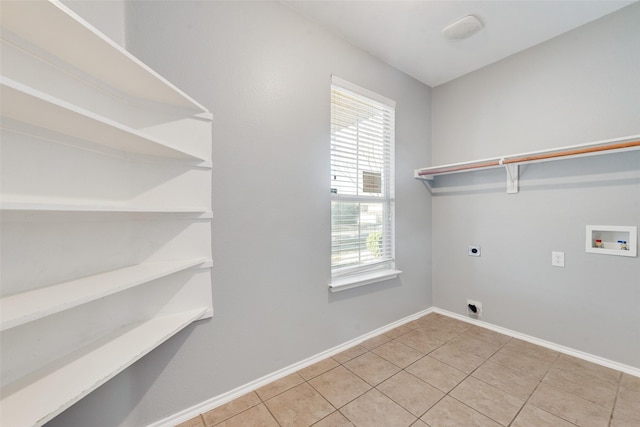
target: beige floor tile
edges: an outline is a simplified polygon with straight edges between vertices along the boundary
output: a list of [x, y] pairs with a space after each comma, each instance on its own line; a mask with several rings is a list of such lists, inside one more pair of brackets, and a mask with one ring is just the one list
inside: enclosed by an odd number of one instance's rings
[[342, 366], [339, 366], [327, 372], [310, 380], [309, 383], [326, 399], [335, 407], [339, 408], [371, 389], [371, 386], [352, 372]]
[[342, 352], [337, 354], [331, 357], [339, 363], [342, 364], [369, 351], [368, 349], [360, 345], [355, 346], [350, 348]]
[[610, 427], [638, 427], [638, 425], [640, 425], [638, 420], [634, 419], [627, 418], [621, 415], [616, 415], [614, 412], [610, 425]]
[[439, 328], [452, 330], [456, 331], [461, 334], [467, 331], [474, 326], [470, 323], [464, 322], [447, 316], [440, 316], [433, 321]]
[[343, 365], [367, 382], [373, 386], [375, 386], [398, 372], [400, 368], [382, 358], [376, 354], [371, 352], [368, 352], [348, 362]]
[[627, 405], [616, 405], [613, 411], [613, 418], [621, 425], [626, 422], [635, 426], [640, 426], [640, 401], [636, 401], [635, 403], [631, 403]]
[[434, 339], [442, 342], [446, 342], [466, 332], [466, 329], [462, 329], [462, 327], [454, 325], [452, 326], [445, 324], [440, 324], [436, 321], [426, 323], [416, 329], [423, 331], [427, 333]]
[[386, 360], [401, 368], [404, 368], [424, 356], [422, 353], [400, 342], [393, 340], [374, 349], [372, 351]]
[[266, 385], [256, 390], [256, 392], [263, 401], [271, 398], [305, 381], [298, 373], [294, 373], [287, 376]]
[[467, 374], [444, 363], [436, 359], [426, 356], [408, 367], [405, 370], [439, 389], [444, 392], [448, 392], [466, 378]]
[[502, 344], [489, 342], [465, 333], [451, 340], [449, 343], [453, 345], [457, 345], [462, 348], [485, 359], [489, 358], [493, 354], [502, 347]]
[[419, 327], [432, 322], [436, 319], [442, 315], [435, 313], [430, 313], [417, 319], [415, 322], [418, 328]]
[[621, 373], [620, 388], [625, 390], [631, 393], [635, 393], [640, 395], [640, 377], [633, 376], [625, 373]]
[[416, 323], [415, 322], [417, 321], [413, 321], [399, 326], [385, 333], [385, 335], [386, 335], [394, 339], [409, 332], [417, 327]]
[[504, 345], [504, 349], [512, 351], [547, 362], [553, 362], [559, 357], [559, 353], [541, 346], [517, 339], [513, 338]]
[[432, 427], [500, 427], [499, 423], [476, 411], [453, 398], [446, 396], [426, 413], [421, 419]]
[[631, 376], [627, 374], [623, 374], [621, 380], [614, 411], [614, 419], [617, 425], [624, 425], [623, 422], [634, 422], [636, 426], [640, 426], [640, 378]]
[[447, 341], [434, 338], [433, 334], [421, 329], [415, 329], [395, 340], [411, 347], [424, 354], [427, 354], [443, 345]]
[[392, 426], [396, 427], [409, 426], [416, 421], [417, 418], [379, 391], [375, 389], [373, 389], [343, 407], [340, 411], [345, 416], [356, 426]]
[[261, 403], [260, 399], [256, 393], [252, 392], [240, 397], [226, 404], [202, 414], [206, 426], [210, 427]]
[[174, 427], [205, 427], [204, 421], [200, 415], [198, 415], [198, 416], [179, 424]]
[[420, 326], [421, 326], [422, 322], [423, 321], [425, 317], [422, 317], [415, 319], [405, 324], [410, 327], [412, 328], [410, 329], [414, 329]]
[[314, 424], [313, 423], [313, 427], [353, 427], [353, 424], [343, 415], [338, 411], [333, 413]]
[[543, 383], [562, 390], [591, 401], [611, 408], [614, 403], [618, 389], [618, 382], [611, 383], [607, 381], [603, 381], [599, 378], [588, 374], [583, 371], [579, 371], [574, 369], [561, 369], [558, 367], [552, 367], [543, 380]]
[[504, 345], [511, 340], [511, 337], [482, 327], [477, 326], [473, 326], [463, 334], [465, 335], [472, 336], [494, 344]]
[[391, 340], [392, 338], [386, 334], [382, 334], [375, 337], [369, 339], [361, 343], [360, 345], [370, 350], [379, 346]]
[[600, 381], [615, 385], [619, 384], [621, 372], [603, 366], [567, 355], [561, 354], [554, 363], [552, 368], [563, 371], [572, 372], [582, 376], [590, 376], [596, 378]]
[[514, 427], [640, 427], [640, 379], [605, 367], [436, 313], [431, 313], [375, 337], [183, 423], [176, 427], [212, 427], [291, 426], [340, 427], [344, 426], [483, 427], [509, 426]]
[[266, 401], [265, 404], [281, 426], [308, 426], [320, 420], [336, 410], [335, 408], [307, 383], [303, 383], [295, 387]]
[[415, 329], [425, 333], [429, 335], [433, 340], [438, 342], [445, 343], [449, 341], [454, 338], [458, 337], [461, 333], [454, 330], [444, 329], [440, 329], [436, 326], [430, 326], [428, 327], [422, 327]]
[[527, 375], [532, 376], [538, 379], [542, 379], [551, 367], [553, 363], [552, 361], [547, 361], [515, 351], [508, 349], [505, 346], [488, 359], [493, 362], [517, 371]]
[[475, 370], [479, 366], [484, 363], [486, 359], [472, 353], [461, 347], [457, 344], [447, 343], [428, 355], [454, 367], [468, 374]]
[[432, 319], [432, 321], [440, 326], [444, 326], [451, 325], [459, 326], [464, 325], [467, 329], [472, 327], [471, 323], [464, 322], [442, 314], [435, 313]]
[[264, 404], [260, 404], [249, 409], [217, 425], [216, 427], [279, 427], [279, 425], [267, 409]]
[[524, 404], [524, 400], [515, 397], [484, 382], [472, 377], [468, 377], [453, 390], [450, 393], [451, 396], [470, 407], [480, 412], [503, 425], [507, 426], [515, 417]]
[[476, 371], [473, 372], [472, 376], [485, 382], [520, 399], [525, 400], [531, 395], [539, 383], [538, 379], [495, 363], [490, 360], [481, 365]]
[[527, 404], [521, 411], [511, 425], [511, 427], [575, 427], [575, 425], [564, 420], [556, 416], [534, 406]]
[[421, 416], [445, 395], [443, 392], [412, 375], [401, 370], [400, 372], [377, 386], [376, 388], [417, 417]]
[[535, 406], [570, 422], [585, 427], [607, 427], [611, 413], [610, 409], [569, 393], [541, 383], [529, 400], [529, 403]]
[[306, 380], [313, 378], [338, 366], [338, 362], [332, 358], [326, 358], [326, 359], [298, 371], [299, 375]]

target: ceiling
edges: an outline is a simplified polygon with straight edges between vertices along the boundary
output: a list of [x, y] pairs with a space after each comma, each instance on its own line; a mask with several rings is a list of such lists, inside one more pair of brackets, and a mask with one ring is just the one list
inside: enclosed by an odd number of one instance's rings
[[[607, 0], [528, 0], [474, 1], [452, 0], [446, 1], [424, 0], [281, 0], [288, 6], [359, 47], [429, 86], [437, 86], [578, 27], [637, 1]], [[458, 19], [470, 14], [475, 15], [485, 25], [481, 31], [464, 40], [448, 40], [441, 33], [442, 29]]]

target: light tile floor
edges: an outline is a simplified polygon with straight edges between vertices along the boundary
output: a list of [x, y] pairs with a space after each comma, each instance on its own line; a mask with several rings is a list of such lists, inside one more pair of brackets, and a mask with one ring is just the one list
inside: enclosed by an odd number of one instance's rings
[[178, 427], [314, 426], [318, 427], [363, 426], [394, 427], [398, 426], [465, 427], [469, 426], [560, 427], [580, 426], [591, 427], [640, 427], [640, 378], [597, 365], [451, 318], [432, 313], [390, 331], [274, 382], [184, 423]]

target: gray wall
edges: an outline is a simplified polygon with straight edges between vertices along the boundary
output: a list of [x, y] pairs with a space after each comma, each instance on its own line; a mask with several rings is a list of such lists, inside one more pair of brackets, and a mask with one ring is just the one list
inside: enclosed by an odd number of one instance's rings
[[[168, 416], [402, 318], [432, 306], [431, 267], [431, 200], [423, 185], [412, 178], [412, 170], [430, 162], [430, 89], [311, 23], [277, 2], [130, 2], [126, 3], [127, 49], [211, 110], [214, 118], [214, 181], [213, 270], [214, 318], [190, 327], [52, 421], [50, 425], [140, 426]], [[397, 267], [404, 272], [399, 279], [333, 294], [327, 291], [330, 278], [329, 105], [331, 73], [397, 101], [396, 130], [396, 195]]]
[[[505, 172], [499, 169], [437, 178], [438, 193], [433, 199], [433, 224], [434, 306], [466, 315], [466, 298], [482, 301], [485, 321], [638, 368], [640, 368], [640, 259], [585, 253], [585, 225], [640, 225], [640, 151], [621, 154], [521, 166], [521, 193], [505, 194]], [[432, 148], [435, 165], [589, 142], [640, 133], [640, 4], [635, 4], [586, 26], [434, 89]], [[551, 267], [551, 251], [565, 251], [566, 268]], [[482, 245], [481, 258], [468, 257], [467, 250], [470, 244]]]

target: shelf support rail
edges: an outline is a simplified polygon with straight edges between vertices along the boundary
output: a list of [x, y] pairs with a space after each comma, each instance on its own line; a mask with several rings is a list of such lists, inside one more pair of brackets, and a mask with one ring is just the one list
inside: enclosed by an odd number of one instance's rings
[[476, 170], [489, 169], [497, 167], [504, 167], [507, 174], [507, 193], [513, 194], [518, 192], [519, 169], [517, 165], [521, 164], [557, 160], [561, 159], [596, 155], [614, 151], [628, 151], [640, 149], [640, 135], [608, 141], [534, 152], [526, 153], [476, 161], [466, 162], [420, 169], [415, 170], [414, 177], [418, 179], [431, 181], [435, 176]]

